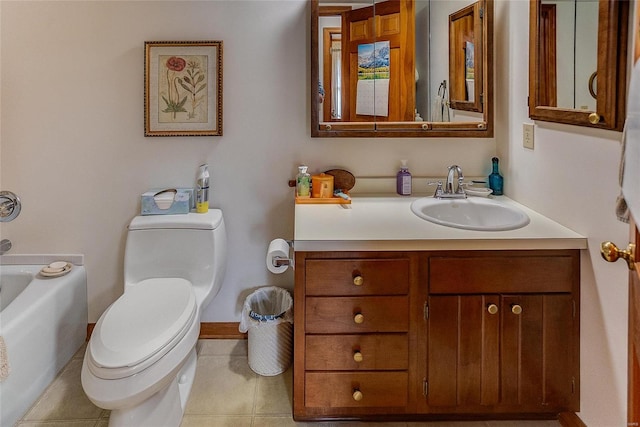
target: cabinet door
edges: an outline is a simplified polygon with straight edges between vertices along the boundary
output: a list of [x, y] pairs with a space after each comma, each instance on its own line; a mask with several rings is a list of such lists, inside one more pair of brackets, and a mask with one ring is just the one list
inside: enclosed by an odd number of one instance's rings
[[568, 410], [576, 411], [577, 378], [576, 369], [578, 362], [573, 360], [574, 351], [573, 326], [575, 315], [573, 300], [570, 294], [547, 294], [543, 295], [523, 295], [503, 296], [501, 306], [502, 319], [501, 326], [501, 405], [523, 405], [542, 412]]
[[570, 294], [555, 294], [529, 295], [490, 295], [434, 296], [429, 297], [427, 383], [427, 400], [430, 412], [448, 411], [469, 413], [526, 411], [555, 413], [565, 410], [575, 410], [575, 376], [573, 330], [574, 315], [573, 302]]
[[530, 403], [541, 406], [543, 399], [543, 383], [545, 379], [543, 368], [544, 357], [542, 297], [537, 295], [502, 296], [500, 308], [501, 322], [501, 388], [500, 404], [519, 405]]
[[489, 314], [488, 307], [498, 307], [501, 299], [496, 295], [472, 295], [468, 296], [429, 296], [428, 327], [427, 386], [427, 399], [429, 407], [440, 407], [430, 412], [455, 411], [455, 407], [477, 407], [497, 404], [499, 400], [499, 313]]

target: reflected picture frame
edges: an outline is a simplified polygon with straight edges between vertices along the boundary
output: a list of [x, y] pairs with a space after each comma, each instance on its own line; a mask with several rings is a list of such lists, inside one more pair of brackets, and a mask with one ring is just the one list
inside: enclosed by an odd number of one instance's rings
[[144, 86], [144, 137], [171, 136], [222, 136], [223, 46], [223, 41], [145, 41]]

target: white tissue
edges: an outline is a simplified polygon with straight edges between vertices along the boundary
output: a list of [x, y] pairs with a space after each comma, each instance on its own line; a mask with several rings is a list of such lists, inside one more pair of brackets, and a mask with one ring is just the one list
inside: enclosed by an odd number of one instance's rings
[[275, 259], [280, 258], [285, 259], [289, 259], [289, 244], [283, 239], [279, 238], [273, 240], [270, 242], [266, 258], [266, 265], [268, 270], [273, 273], [278, 274], [282, 273], [288, 269], [288, 265], [284, 265], [276, 266], [274, 264]]
[[175, 189], [170, 189], [159, 192], [154, 195], [154, 200], [159, 209], [164, 210], [169, 209], [173, 203], [175, 196], [177, 192]]

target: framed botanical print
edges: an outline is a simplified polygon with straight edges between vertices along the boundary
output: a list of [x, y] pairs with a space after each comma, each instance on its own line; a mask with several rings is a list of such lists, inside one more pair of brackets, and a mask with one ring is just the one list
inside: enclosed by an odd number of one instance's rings
[[146, 41], [145, 45], [144, 90], [144, 114], [145, 136], [222, 136], [222, 77], [223, 41]]

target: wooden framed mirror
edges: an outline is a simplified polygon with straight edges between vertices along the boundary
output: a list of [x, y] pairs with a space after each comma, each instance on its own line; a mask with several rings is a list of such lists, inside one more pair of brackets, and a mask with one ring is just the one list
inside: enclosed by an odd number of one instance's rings
[[[494, 0], [453, 0], [449, 1], [417, 0], [311, 0], [311, 136], [317, 137], [493, 137], [493, 30]], [[450, 99], [449, 92], [452, 87], [449, 69], [449, 16], [469, 7], [473, 9], [473, 17], [477, 19], [471, 31], [457, 31], [473, 44], [473, 69], [460, 65], [458, 80], [467, 85], [467, 75], [474, 86], [458, 99]], [[471, 49], [469, 44], [462, 58], [463, 63], [470, 59]]]
[[621, 131], [625, 121], [627, 50], [629, 2], [616, 0], [582, 1], [530, 0], [529, 117], [535, 120], [547, 121]]

